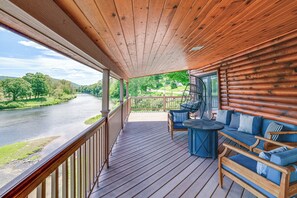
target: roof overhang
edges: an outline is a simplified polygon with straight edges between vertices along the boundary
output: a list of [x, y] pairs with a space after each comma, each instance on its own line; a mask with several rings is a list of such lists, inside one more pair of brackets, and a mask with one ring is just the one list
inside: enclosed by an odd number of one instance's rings
[[0, 0], [0, 22], [62, 53], [98, 70], [106, 68], [111, 70], [113, 75], [125, 79], [168, 72], [201, 68], [226, 58], [297, 29], [297, 4], [295, 0], [212, 0], [131, 0], [77, 0]]

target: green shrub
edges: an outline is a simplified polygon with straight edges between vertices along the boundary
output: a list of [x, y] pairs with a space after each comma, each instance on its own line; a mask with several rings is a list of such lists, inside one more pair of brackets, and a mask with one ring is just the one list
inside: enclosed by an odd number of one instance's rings
[[0, 110], [5, 109], [6, 109], [6, 105], [5, 104], [1, 104], [0, 102]]
[[25, 105], [23, 103], [19, 102], [11, 102], [7, 104], [6, 107], [7, 108], [21, 108]]

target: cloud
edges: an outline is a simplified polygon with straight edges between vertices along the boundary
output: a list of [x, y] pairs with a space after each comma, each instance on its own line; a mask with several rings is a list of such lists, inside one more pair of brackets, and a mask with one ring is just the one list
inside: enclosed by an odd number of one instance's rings
[[63, 55], [56, 52], [47, 48], [48, 47], [45, 47], [33, 41], [19, 41], [18, 43], [24, 46], [29, 47], [36, 48], [34, 49], [40, 50], [40, 53], [47, 56], [62, 57], [60, 58], [64, 57]]
[[3, 31], [8, 31], [6, 29], [0, 26], [0, 32]]
[[47, 48], [43, 46], [32, 41], [19, 41], [18, 43], [28, 47], [32, 47], [37, 49], [48, 50]]
[[33, 73], [37, 72], [41, 72], [45, 74], [49, 75], [54, 78], [61, 79], [65, 79], [83, 85], [92, 84], [96, 82], [102, 78], [101, 72], [95, 70], [78, 62], [68, 58], [64, 57], [59, 58], [53, 57], [42, 56], [38, 56], [34, 58], [18, 58], [4, 57], [0, 57], [0, 75], [8, 75], [15, 76], [19, 77], [24, 75], [29, 72]]

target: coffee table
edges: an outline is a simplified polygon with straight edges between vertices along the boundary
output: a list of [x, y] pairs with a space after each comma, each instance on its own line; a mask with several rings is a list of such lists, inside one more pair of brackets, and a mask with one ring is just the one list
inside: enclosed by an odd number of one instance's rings
[[188, 128], [188, 145], [189, 153], [192, 155], [196, 155], [200, 157], [211, 157], [214, 159], [216, 159], [218, 155], [218, 135], [217, 131], [222, 129], [224, 128], [224, 124], [212, 120], [194, 119], [190, 119], [183, 122], [183, 125]]

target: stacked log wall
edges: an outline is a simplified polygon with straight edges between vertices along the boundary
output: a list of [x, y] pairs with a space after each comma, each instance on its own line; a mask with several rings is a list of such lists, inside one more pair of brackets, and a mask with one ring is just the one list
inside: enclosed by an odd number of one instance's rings
[[221, 109], [232, 109], [236, 111], [253, 115], [258, 115], [267, 118], [297, 125], [297, 31], [291, 33], [262, 44], [233, 56], [204, 67], [200, 69], [190, 71], [190, 75], [201, 75], [210, 71], [218, 71], [220, 103]]

